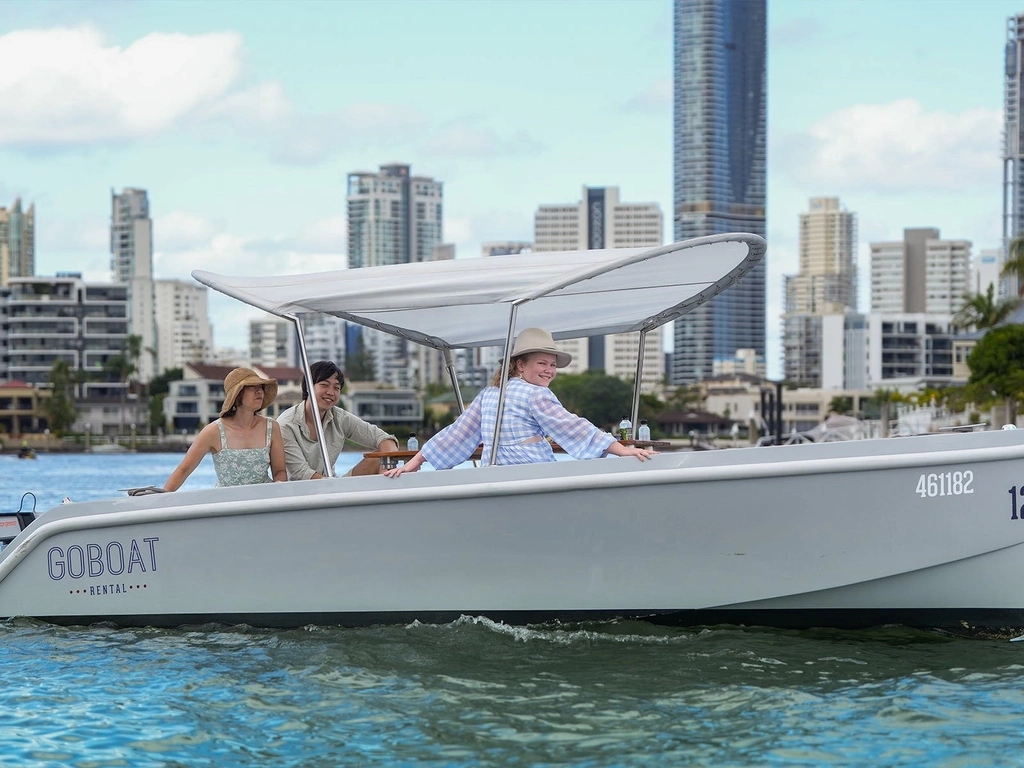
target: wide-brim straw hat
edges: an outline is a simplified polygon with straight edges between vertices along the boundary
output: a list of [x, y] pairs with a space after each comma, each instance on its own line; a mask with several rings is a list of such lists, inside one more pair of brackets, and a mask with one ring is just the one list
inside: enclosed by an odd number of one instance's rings
[[567, 367], [573, 361], [570, 353], [557, 349], [551, 333], [541, 328], [528, 328], [521, 331], [516, 338], [511, 357], [515, 357], [533, 352], [542, 352], [554, 355], [556, 359], [556, 367], [561, 368]]
[[232, 409], [245, 386], [262, 386], [264, 390], [264, 398], [261, 410], [267, 408], [276, 398], [278, 391], [278, 382], [274, 379], [264, 378], [251, 369], [247, 368], [236, 368], [229, 373], [224, 380], [225, 398], [219, 415], [223, 417]]

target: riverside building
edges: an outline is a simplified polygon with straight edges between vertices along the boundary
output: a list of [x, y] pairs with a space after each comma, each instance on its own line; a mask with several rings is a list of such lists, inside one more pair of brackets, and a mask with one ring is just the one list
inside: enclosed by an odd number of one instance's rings
[[[583, 187], [581, 200], [575, 204], [548, 204], [539, 206], [535, 213], [533, 251], [537, 252], [566, 251], [638, 247], [655, 247], [663, 243], [663, 215], [657, 203], [621, 203], [618, 187]], [[636, 363], [639, 350], [639, 333], [558, 340], [556, 345], [573, 356], [573, 361], [563, 372], [580, 373], [590, 369], [600, 370], [610, 375], [632, 381], [636, 373]], [[660, 331], [646, 336], [641, 388], [645, 392], [651, 392], [660, 387], [664, 378], [664, 356], [662, 350], [662, 335]]]
[[75, 402], [79, 417], [78, 430], [88, 423], [93, 434], [122, 434], [127, 424], [145, 424], [146, 415], [130, 385], [107, 366], [121, 354], [129, 334], [127, 285], [117, 283], [98, 284], [84, 281], [80, 273], [60, 273], [54, 277], [13, 278], [10, 282], [7, 300], [8, 350], [7, 377], [42, 387], [50, 385], [53, 365], [58, 360], [64, 361], [71, 371], [82, 374], [73, 385]]

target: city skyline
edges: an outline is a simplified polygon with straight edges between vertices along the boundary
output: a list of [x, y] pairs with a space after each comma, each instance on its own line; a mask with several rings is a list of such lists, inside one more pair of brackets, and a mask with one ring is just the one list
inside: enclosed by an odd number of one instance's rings
[[[345, 259], [345, 181], [348, 174], [399, 161], [445, 184], [445, 240], [456, 244], [458, 258], [476, 257], [484, 241], [529, 240], [537, 206], [572, 198], [581, 186], [618, 186], [630, 200], [658, 203], [666, 213], [672, 210], [672, 1], [566, 3], [217, 3], [183, 14], [174, 3], [63, 2], [61, 28], [51, 24], [51, 3], [13, 5], [0, 28], [0, 99], [20, 106], [0, 128], [0, 204], [36, 204], [36, 274], [80, 269], [88, 280], [109, 280], [109, 190], [132, 187], [148, 190], [154, 223], [154, 277], [183, 279], [197, 266], [232, 274], [275, 274], [342, 267]], [[861, 306], [868, 292], [868, 242], [900, 239], [905, 227], [937, 227], [950, 239], [972, 240], [975, 253], [1000, 245], [1003, 55], [1007, 17], [1024, 11], [1024, 1], [768, 2], [768, 295], [766, 355], [770, 375], [779, 375], [782, 276], [798, 272], [798, 216], [812, 196], [838, 196], [857, 217]], [[259, 314], [231, 299], [210, 295], [217, 345], [244, 347], [249, 318]]]

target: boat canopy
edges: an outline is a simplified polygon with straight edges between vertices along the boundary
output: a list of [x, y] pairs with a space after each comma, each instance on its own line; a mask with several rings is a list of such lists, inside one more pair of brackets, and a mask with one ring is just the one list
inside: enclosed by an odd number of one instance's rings
[[550, 252], [391, 265], [313, 273], [259, 277], [229, 277], [202, 270], [191, 272], [197, 281], [245, 303], [281, 317], [295, 318], [314, 313], [328, 314], [438, 349], [505, 345], [512, 316], [517, 328], [543, 327], [557, 339], [650, 330], [682, 316], [734, 283], [762, 259], [767, 245], [757, 234], [735, 233], [693, 239], [659, 247]]

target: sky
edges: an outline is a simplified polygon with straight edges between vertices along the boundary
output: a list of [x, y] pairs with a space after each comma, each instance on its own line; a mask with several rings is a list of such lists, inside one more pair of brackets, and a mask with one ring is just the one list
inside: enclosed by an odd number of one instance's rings
[[[665, 215], [665, 242], [672, 240], [672, 0], [175, 0], [42, 0], [5, 4], [0, 21], [0, 206], [36, 204], [36, 274], [81, 271], [87, 280], [109, 281], [110, 193], [130, 186], [147, 189], [154, 223], [154, 274], [183, 280], [197, 267], [230, 275], [274, 275], [345, 267], [346, 174], [400, 161], [444, 183], [444, 240], [455, 244], [458, 258], [476, 257], [485, 240], [532, 240], [533, 215], [539, 204], [579, 202], [582, 186], [618, 186], [623, 202], [657, 202]], [[1024, 12], [1024, 0], [768, 0], [767, 360], [769, 377], [780, 376], [780, 322], [783, 276], [798, 272], [798, 218], [812, 196], [837, 196], [858, 220], [861, 309], [868, 297], [869, 242], [901, 239], [904, 227], [938, 227], [943, 238], [972, 240], [975, 252], [1001, 244], [1003, 54], [1008, 16]], [[244, 347], [255, 310], [211, 291], [210, 311], [217, 346]]]

